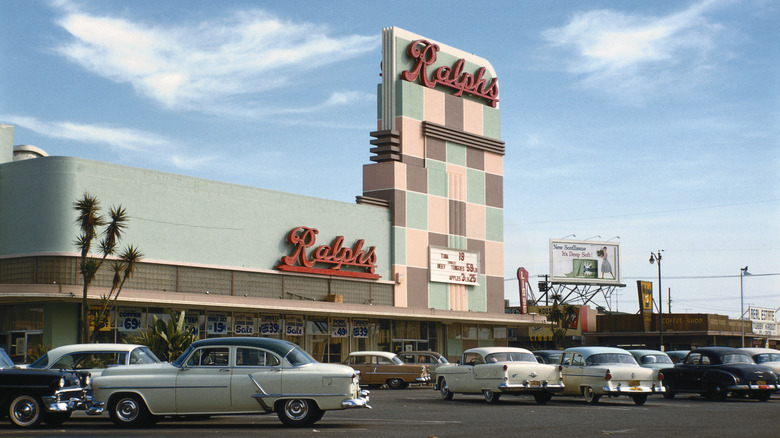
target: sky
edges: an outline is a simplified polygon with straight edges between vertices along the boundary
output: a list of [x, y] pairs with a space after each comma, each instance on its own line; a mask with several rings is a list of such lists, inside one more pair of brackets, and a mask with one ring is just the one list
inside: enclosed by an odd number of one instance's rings
[[376, 130], [376, 86], [380, 82], [381, 30], [393, 25], [487, 59], [498, 74], [504, 157], [505, 296], [513, 306], [519, 303], [517, 268], [528, 269], [536, 296], [539, 277], [549, 273], [549, 239], [620, 242], [620, 269], [625, 286], [593, 303], [622, 312], [638, 311], [636, 280], [652, 281], [657, 289], [658, 265], [649, 263], [650, 252], [662, 254], [661, 274], [664, 310], [679, 313], [717, 313], [739, 319], [740, 307], [780, 308], [780, 25], [780, 2], [765, 0], [621, 1], [539, 0], [479, 2], [467, 1], [238, 1], [0, 0], [0, 123], [15, 125], [15, 144], [32, 144], [55, 156], [70, 156], [352, 203], [362, 192], [362, 167], [370, 163], [370, 132]]

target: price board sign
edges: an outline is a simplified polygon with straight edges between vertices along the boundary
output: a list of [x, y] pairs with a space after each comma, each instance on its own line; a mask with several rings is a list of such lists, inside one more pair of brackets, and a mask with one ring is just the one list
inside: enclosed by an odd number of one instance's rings
[[430, 246], [429, 249], [429, 263], [430, 281], [447, 283], [471, 285], [475, 286], [479, 284], [479, 276], [480, 256], [479, 252]]
[[212, 335], [218, 335], [227, 334], [228, 331], [227, 316], [226, 314], [209, 313], [207, 317], [207, 334]]
[[369, 320], [364, 318], [352, 318], [352, 338], [368, 338], [369, 326]]
[[132, 332], [137, 331], [143, 328], [143, 311], [139, 308], [120, 308], [117, 317], [117, 329], [121, 332]]
[[199, 313], [195, 312], [190, 313], [185, 313], [184, 322], [183, 326], [185, 331], [192, 333], [196, 338], [199, 338], [201, 326]]
[[348, 337], [349, 332], [348, 329], [348, 318], [331, 318], [330, 323], [330, 333], [331, 337], [338, 338]]
[[303, 316], [295, 315], [286, 315], [286, 325], [285, 334], [288, 336], [304, 336], [304, 320]]
[[278, 335], [280, 332], [280, 315], [275, 315], [269, 314], [267, 315], [265, 314], [260, 316], [260, 331], [261, 335]]
[[255, 322], [254, 315], [250, 313], [237, 313], [233, 315], [233, 330], [234, 334], [239, 335], [253, 335], [255, 331]]

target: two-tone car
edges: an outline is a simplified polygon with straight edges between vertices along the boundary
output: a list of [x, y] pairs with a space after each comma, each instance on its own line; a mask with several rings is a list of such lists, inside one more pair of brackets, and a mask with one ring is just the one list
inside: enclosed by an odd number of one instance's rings
[[101, 374], [105, 368], [121, 365], [134, 365], [160, 363], [161, 362], [147, 346], [135, 344], [109, 343], [101, 343], [97, 344], [72, 344], [53, 348], [25, 368], [32, 369], [67, 369], [89, 371], [93, 378]]
[[769, 368], [756, 364], [752, 357], [745, 351], [737, 348], [725, 347], [701, 347], [690, 351], [683, 361], [672, 368], [663, 369], [666, 398], [672, 398], [679, 393], [696, 393], [717, 401], [723, 400], [730, 394], [742, 397], [747, 396], [762, 401], [768, 401], [772, 393], [780, 389], [777, 375]]
[[110, 367], [92, 381], [94, 398], [104, 403], [114, 424], [121, 427], [133, 427], [151, 423], [162, 416], [194, 416], [236, 414], [276, 414], [283, 424], [290, 426], [308, 426], [320, 420], [325, 411], [368, 407], [369, 392], [360, 389], [358, 375], [352, 368], [343, 365], [319, 363], [295, 344], [279, 339], [248, 337], [214, 338], [195, 341], [175, 362], [127, 366]]
[[564, 350], [560, 363], [565, 389], [562, 395], [582, 396], [588, 404], [597, 404], [602, 396], [614, 397], [623, 396], [629, 396], [636, 405], [643, 405], [651, 394], [662, 394], [665, 390], [662, 382], [665, 376], [653, 369], [641, 367], [634, 358], [632, 354], [623, 349], [610, 347], [574, 347]]
[[43, 422], [56, 427], [69, 419], [73, 411], [82, 406], [91, 406], [92, 401], [86, 390], [89, 384], [89, 374], [58, 370], [31, 370], [17, 368], [4, 349], [0, 348], [0, 418], [7, 416], [14, 426], [23, 428], [36, 426]]
[[540, 364], [531, 352], [523, 348], [507, 347], [482, 347], [465, 350], [460, 364], [443, 365], [437, 368], [434, 389], [438, 390], [442, 399], [451, 400], [455, 394], [482, 394], [488, 403], [497, 403], [502, 395], [533, 395], [538, 404], [543, 404], [550, 400], [552, 395], [563, 391], [564, 387], [559, 369], [556, 365]]
[[749, 354], [757, 364], [767, 367], [773, 370], [776, 374], [780, 375], [780, 350], [768, 348], [750, 348], [746, 347], [741, 349]]
[[430, 375], [426, 365], [412, 364], [405, 363], [397, 354], [383, 351], [357, 351], [349, 354], [344, 363], [360, 373], [360, 384], [373, 388], [378, 388], [385, 384], [391, 389], [403, 389], [414, 383], [425, 384], [430, 383]]
[[404, 363], [418, 365], [425, 365], [432, 376], [436, 369], [436, 368], [442, 365], [449, 364], [449, 362], [445, 356], [435, 351], [405, 351], [397, 354], [398, 356]]

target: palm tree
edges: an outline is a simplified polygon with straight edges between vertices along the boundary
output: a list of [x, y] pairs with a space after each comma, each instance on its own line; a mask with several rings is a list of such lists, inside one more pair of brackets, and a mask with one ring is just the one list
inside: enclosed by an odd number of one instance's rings
[[[114, 253], [117, 243], [120, 239], [128, 219], [125, 210], [120, 207], [110, 207], [109, 212], [110, 221], [108, 222], [99, 214], [100, 204], [96, 197], [86, 193], [72, 205], [78, 213], [76, 222], [79, 226], [81, 233], [76, 239], [75, 244], [80, 252], [80, 272], [83, 282], [81, 317], [81, 342], [86, 343], [89, 338], [88, 310], [87, 297], [88, 288], [100, 269], [106, 258]], [[88, 257], [94, 240], [98, 235], [99, 226], [107, 226], [102, 233], [103, 237], [99, 244], [102, 258], [98, 260]]]
[[112, 287], [107, 297], [103, 301], [103, 305], [96, 318], [95, 330], [91, 336], [91, 343], [96, 340], [98, 325], [116, 306], [117, 299], [126, 281], [130, 278], [137, 268], [137, 264], [143, 256], [140, 250], [132, 245], [126, 247], [119, 257], [119, 261], [115, 262], [112, 266], [114, 273], [112, 283]]

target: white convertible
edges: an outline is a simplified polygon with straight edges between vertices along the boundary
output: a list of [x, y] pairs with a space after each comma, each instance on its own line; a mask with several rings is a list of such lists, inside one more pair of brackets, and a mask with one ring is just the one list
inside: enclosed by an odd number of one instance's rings
[[242, 414], [267, 414], [275, 412], [284, 424], [290, 426], [308, 426], [320, 420], [326, 410], [368, 407], [368, 391], [360, 390], [358, 376], [352, 368], [343, 365], [319, 363], [295, 344], [270, 338], [241, 337], [237, 338], [218, 338], [195, 341], [174, 363], [110, 367], [92, 381], [94, 399], [104, 403], [113, 422], [118, 426], [131, 427], [147, 424], [162, 416]]
[[525, 349], [510, 347], [483, 347], [466, 350], [459, 365], [448, 364], [439, 366], [436, 370], [434, 389], [438, 390], [443, 400], [451, 400], [454, 393], [473, 394], [483, 394], [487, 403], [496, 403], [502, 394], [520, 395], [525, 394], [532, 394], [538, 404], [545, 404], [554, 393], [561, 392], [564, 388], [558, 366], [539, 363], [531, 352]]

